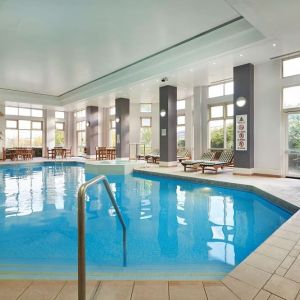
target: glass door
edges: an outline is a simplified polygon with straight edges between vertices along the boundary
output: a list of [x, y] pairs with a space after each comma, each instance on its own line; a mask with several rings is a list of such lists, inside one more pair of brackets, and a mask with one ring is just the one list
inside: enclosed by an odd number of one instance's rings
[[300, 111], [298, 112], [294, 112], [288, 113], [287, 120], [287, 133], [288, 139], [287, 144], [288, 142], [287, 159], [287, 176], [292, 177], [299, 177], [300, 179]]

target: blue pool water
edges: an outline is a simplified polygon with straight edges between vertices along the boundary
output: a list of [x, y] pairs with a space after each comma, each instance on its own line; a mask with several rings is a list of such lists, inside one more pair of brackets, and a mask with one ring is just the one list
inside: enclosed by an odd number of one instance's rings
[[[102, 185], [93, 186], [89, 191], [86, 208], [87, 218], [86, 224], [87, 260], [88, 271], [91, 278], [128, 278], [132, 279], [145, 278], [183, 279], [187, 278], [202, 279], [217, 279], [223, 276], [238, 264], [257, 247], [275, 230], [290, 217], [289, 213], [273, 205], [259, 196], [249, 192], [180, 180], [144, 175], [114, 175], [108, 177], [126, 224], [128, 233], [127, 267], [122, 267], [122, 229]], [[86, 172], [83, 164], [73, 163], [46, 163], [33, 165], [7, 166], [0, 167], [0, 278], [75, 278], [77, 262], [77, 190], [81, 184], [95, 176]]]

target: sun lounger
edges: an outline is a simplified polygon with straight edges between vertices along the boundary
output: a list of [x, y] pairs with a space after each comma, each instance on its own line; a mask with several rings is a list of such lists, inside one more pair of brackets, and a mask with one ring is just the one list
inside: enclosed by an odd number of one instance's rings
[[187, 168], [191, 168], [197, 170], [198, 170], [198, 168], [202, 162], [211, 161], [214, 157], [215, 154], [212, 152], [207, 152], [203, 153], [199, 160], [185, 160], [180, 163], [184, 166], [184, 170], [185, 172]]
[[219, 168], [223, 169], [224, 167], [232, 165], [233, 161], [234, 154], [232, 150], [224, 150], [221, 154], [219, 160], [217, 161], [207, 161], [201, 162], [199, 166], [202, 170], [202, 173], [204, 173], [205, 169], [209, 169], [214, 171], [217, 172]]

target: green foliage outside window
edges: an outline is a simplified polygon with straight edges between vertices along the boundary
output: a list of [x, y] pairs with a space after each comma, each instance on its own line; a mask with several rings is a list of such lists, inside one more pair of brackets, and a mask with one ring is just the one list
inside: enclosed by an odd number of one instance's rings
[[288, 143], [289, 149], [300, 149], [300, 115], [298, 114], [290, 114], [289, 117], [288, 136]]
[[63, 146], [64, 144], [64, 131], [62, 131], [56, 130], [55, 133], [55, 146]]
[[[152, 135], [152, 131], [151, 127], [142, 127], [140, 131], [140, 142], [143, 144], [145, 144], [145, 153], [148, 154], [151, 152], [151, 147]], [[144, 150], [142, 146], [141, 145], [140, 153], [143, 153]]]
[[[210, 147], [213, 148], [224, 148], [224, 129], [223, 127], [221, 128], [213, 129], [210, 133]], [[233, 124], [228, 124], [226, 130], [226, 148], [229, 149], [233, 149]]]

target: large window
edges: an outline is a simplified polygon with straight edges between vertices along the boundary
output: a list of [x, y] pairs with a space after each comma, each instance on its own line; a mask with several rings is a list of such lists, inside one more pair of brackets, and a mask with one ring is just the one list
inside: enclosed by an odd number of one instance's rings
[[64, 129], [65, 124], [62, 122], [56, 122], [55, 127], [55, 146], [57, 147], [64, 146], [65, 140], [65, 127]]
[[65, 113], [62, 111], [55, 111], [55, 118], [58, 119], [64, 119], [65, 117]]
[[209, 106], [209, 146], [212, 149], [233, 149], [233, 104], [223, 104], [219, 105]]
[[86, 116], [86, 110], [84, 109], [76, 112], [75, 113], [75, 118], [80, 119], [87, 117]]
[[185, 148], [185, 115], [178, 115], [177, 118], [177, 147], [180, 148]]
[[283, 77], [287, 77], [296, 75], [300, 75], [300, 57], [295, 57], [289, 59], [283, 60], [282, 65], [282, 75]]
[[[152, 133], [152, 121], [151, 117], [142, 117], [140, 120], [141, 124], [140, 131], [140, 142], [143, 144], [145, 144], [145, 152], [147, 155], [150, 151], [151, 152]], [[140, 150], [143, 151], [143, 149]]]
[[186, 104], [185, 100], [178, 100], [177, 103], [177, 110], [184, 110], [185, 108], [185, 104]]
[[226, 95], [232, 95], [234, 90], [234, 86], [233, 81], [229, 81], [229, 82], [213, 85], [209, 86], [208, 89], [208, 98], [220, 97]]
[[288, 109], [299, 108], [300, 106], [300, 85], [296, 86], [293, 86], [284, 88], [283, 91], [283, 109]]
[[78, 155], [82, 155], [85, 153], [86, 141], [86, 124], [85, 120], [84, 120], [76, 123], [77, 141], [77, 147]]
[[116, 121], [113, 119], [111, 119], [110, 122], [109, 139], [110, 148], [111, 147], [115, 147], [116, 145]]
[[5, 115], [10, 116], [18, 116], [35, 117], [42, 118], [43, 116], [43, 110], [39, 109], [35, 109], [14, 107], [6, 106], [5, 109]]
[[43, 143], [43, 136], [42, 123], [41, 121], [21, 120], [10, 120], [6, 119], [6, 128], [5, 132], [6, 140], [6, 148], [17, 147], [42, 147]]
[[140, 112], [143, 113], [151, 113], [152, 108], [151, 104], [141, 104], [140, 107]]
[[111, 116], [115, 116], [116, 112], [116, 111], [115, 107], [110, 107], [109, 110], [109, 115]]

